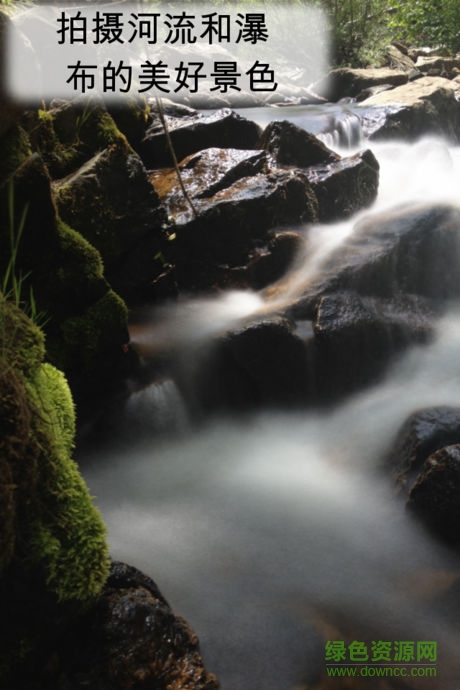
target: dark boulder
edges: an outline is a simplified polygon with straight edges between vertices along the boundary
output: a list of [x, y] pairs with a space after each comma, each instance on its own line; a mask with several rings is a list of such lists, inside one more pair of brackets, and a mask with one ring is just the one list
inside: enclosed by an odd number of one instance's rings
[[386, 367], [402, 349], [410, 344], [426, 341], [432, 333], [432, 312], [425, 300], [415, 297], [403, 297], [393, 300], [385, 300], [361, 297], [355, 293], [342, 292], [321, 297], [313, 324], [315, 348], [314, 367], [318, 399], [329, 401], [376, 381], [383, 373]]
[[261, 144], [270, 154], [279, 167], [295, 167], [304, 169], [317, 197], [319, 204], [319, 221], [331, 221], [348, 216], [357, 211], [370, 205], [376, 199], [379, 177], [379, 164], [370, 149], [350, 157], [341, 158], [313, 135], [287, 121], [276, 121], [269, 124], [262, 135]]
[[317, 201], [305, 175], [298, 171], [292, 172], [269, 167], [266, 153], [260, 150], [254, 151], [212, 148], [187, 157], [180, 165], [182, 181], [194, 208], [186, 200], [174, 170], [153, 173], [151, 179], [171, 221], [170, 240], [164, 247], [165, 255], [176, 268], [176, 276], [180, 286], [204, 288], [221, 282], [222, 265], [230, 269], [247, 265], [255, 251], [264, 247], [270, 239], [269, 230], [275, 227], [317, 219]]
[[416, 481], [410, 489], [407, 507], [414, 514], [432, 531], [442, 539], [452, 544], [458, 545], [460, 541], [459, 525], [460, 521], [460, 444], [445, 447], [435, 452], [428, 457], [422, 466]]
[[299, 234], [292, 231], [287, 231], [283, 232], [275, 232], [266, 246], [252, 257], [247, 267], [246, 276], [247, 283], [254, 289], [261, 289], [282, 278], [293, 265], [296, 258], [305, 246], [305, 239]]
[[324, 165], [310, 167], [307, 171], [307, 176], [318, 200], [319, 208], [319, 220], [324, 222], [335, 221], [348, 217], [358, 211], [371, 205], [375, 200], [378, 192], [379, 174], [379, 165], [373, 153], [369, 149], [346, 158]]
[[405, 491], [410, 489], [420, 472], [423, 464], [433, 453], [447, 446], [460, 443], [460, 409], [446, 406], [441, 406], [419, 410], [412, 414], [405, 422], [398, 433], [388, 457], [389, 463], [392, 467], [394, 476], [399, 487]]
[[327, 164], [340, 160], [339, 156], [332, 151], [313, 135], [288, 121], [274, 121], [267, 126], [262, 135], [260, 146], [272, 155], [277, 164], [284, 166], [292, 166], [304, 168], [318, 165]]
[[216, 339], [209, 350], [201, 358], [193, 377], [193, 390], [186, 392], [187, 396], [193, 395], [201, 409], [213, 412], [224, 409], [238, 411], [263, 407], [278, 407], [282, 408], [305, 403], [309, 389], [309, 355], [308, 344], [294, 332], [292, 323], [281, 317], [275, 316], [251, 322]]
[[[86, 612], [75, 612], [55, 604], [54, 614], [60, 625], [59, 635], [53, 638], [48, 629], [42, 638], [41, 654], [26, 664], [22, 664], [8, 686], [12, 690], [77, 690], [83, 687], [92, 690], [218, 690], [219, 685], [215, 677], [205, 670], [200, 654], [197, 637], [186, 622], [174, 614], [153, 580], [134, 568], [118, 562], [114, 562], [108, 579], [101, 593]], [[46, 620], [46, 611], [41, 611], [43, 624]]]
[[[257, 149], [261, 131], [257, 124], [242, 117], [229, 109], [223, 109], [210, 114], [201, 113], [188, 117], [166, 117], [170, 137], [178, 162], [191, 154], [210, 147], [250, 149]], [[147, 167], [152, 168], [170, 167], [174, 164], [167, 144], [166, 136], [160, 122], [156, 121], [147, 131], [144, 139], [138, 149]]]

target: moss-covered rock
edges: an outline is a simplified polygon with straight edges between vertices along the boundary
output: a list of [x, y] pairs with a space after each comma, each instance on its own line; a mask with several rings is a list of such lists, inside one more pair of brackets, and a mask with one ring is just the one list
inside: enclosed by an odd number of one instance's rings
[[128, 338], [126, 330], [127, 311], [125, 303], [115, 292], [109, 289], [98, 301], [93, 303], [81, 314], [65, 320], [61, 325], [61, 331], [66, 355], [69, 359], [69, 367], [74, 359], [84, 353], [86, 368], [91, 370], [96, 357], [107, 353], [114, 341], [116, 336], [121, 345], [126, 342]]
[[29, 109], [24, 115], [21, 122], [28, 134], [33, 150], [39, 153], [45, 162], [52, 178], [57, 179], [64, 177], [77, 169], [97, 153], [116, 143], [127, 142], [126, 137], [118, 128], [103, 103], [88, 99], [80, 98], [73, 101], [53, 100], [48, 109]]
[[160, 205], [159, 197], [150, 183], [145, 169], [140, 158], [125, 141], [119, 141], [93, 157], [74, 173], [55, 184], [56, 200], [60, 215], [65, 221], [83, 235], [101, 253], [107, 277], [112, 286], [124, 296], [128, 297], [147, 285], [162, 272], [162, 265], [154, 260], [161, 248], [161, 243], [166, 216]]
[[43, 363], [43, 335], [19, 309], [0, 297], [0, 359], [2, 371], [0, 382], [0, 405], [1, 411], [0, 442], [3, 464], [1, 495], [9, 497], [4, 502], [6, 522], [15, 529], [0, 554], [3, 570], [12, 560], [28, 569], [41, 568], [49, 588], [61, 599], [87, 599], [95, 595], [103, 585], [108, 571], [108, 560], [104, 526], [90, 499], [87, 489], [71, 456], [75, 431], [75, 416], [71, 394], [63, 374], [48, 363]]
[[[111, 293], [104, 303], [116, 305], [116, 309], [109, 309], [105, 318], [101, 319], [95, 342], [90, 342], [88, 333], [95, 333], [94, 323], [84, 326], [86, 311], [109, 293], [110, 287], [104, 276], [104, 267], [99, 253], [84, 237], [61, 221], [56, 210], [49, 175], [43, 161], [37, 153], [23, 160], [0, 190], [0, 276], [10, 270], [22, 283], [21, 294], [16, 297], [21, 301], [27, 301], [31, 289], [38, 313], [43, 313], [48, 344], [47, 357], [66, 373], [73, 387], [76, 380], [80, 382], [81, 396], [86, 395], [82, 388], [86, 382], [94, 392], [100, 379], [117, 379], [117, 372], [124, 371], [126, 359], [121, 348], [129, 339], [126, 327], [126, 307]], [[74, 346], [63, 325], [67, 320], [76, 318], [85, 334], [78, 341], [78, 347]], [[11, 264], [11, 236], [18, 240], [14, 268]], [[98, 350], [97, 343], [104, 347], [102, 352]], [[102, 330], [105, 326], [107, 330], [102, 336]]]
[[[64, 375], [48, 363], [44, 363], [44, 338], [40, 330], [13, 304], [0, 295], [0, 518], [2, 526], [0, 541], [0, 600], [3, 612], [0, 624], [0, 686], [16, 662], [24, 656], [21, 651], [33, 649], [38, 644], [39, 632], [31, 622], [32, 616], [22, 617], [19, 606], [24, 598], [31, 607], [41, 607], [43, 594], [53, 602], [70, 601], [81, 607], [94, 599], [101, 590], [108, 575], [109, 563], [105, 527], [72, 457], [75, 429], [75, 416], [72, 398]], [[32, 581], [36, 590], [30, 591]]]

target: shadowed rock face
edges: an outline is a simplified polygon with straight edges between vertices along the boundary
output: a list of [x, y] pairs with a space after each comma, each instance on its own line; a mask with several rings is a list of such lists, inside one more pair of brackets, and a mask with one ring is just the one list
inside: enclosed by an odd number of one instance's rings
[[403, 424], [393, 444], [389, 457], [389, 461], [393, 468], [395, 478], [400, 488], [407, 489], [413, 483], [423, 464], [430, 455], [443, 448], [460, 442], [460, 408], [456, 408], [444, 406], [440, 406], [420, 410], [411, 415]]
[[101, 593], [93, 602], [90, 609], [78, 618], [70, 618], [71, 624], [65, 622], [68, 612], [47, 601], [48, 609], [41, 611], [42, 619], [51, 612], [59, 620], [60, 634], [54, 637], [45, 635], [34, 664], [19, 668], [9, 687], [13, 690], [76, 690], [83, 687], [89, 690], [218, 690], [219, 685], [215, 677], [205, 670], [200, 654], [197, 637], [185, 621], [173, 613], [153, 580], [132, 567], [119, 562], [113, 562], [109, 577]]
[[[151, 172], [150, 179], [168, 214], [170, 243], [165, 244], [164, 253], [170, 263], [175, 265], [178, 284], [183, 288], [204, 288], [218, 285], [261, 285], [260, 281], [249, 268], [256, 255], [272, 253], [271, 231], [287, 225], [346, 217], [353, 212], [370, 204], [377, 195], [379, 166], [372, 153], [367, 151], [348, 158], [341, 158], [308, 133], [286, 121], [268, 125], [260, 142], [266, 149], [254, 149], [211, 147], [188, 156], [179, 163], [182, 185], [174, 169], [159, 169]], [[262, 278], [262, 285], [270, 282], [268, 278]]]

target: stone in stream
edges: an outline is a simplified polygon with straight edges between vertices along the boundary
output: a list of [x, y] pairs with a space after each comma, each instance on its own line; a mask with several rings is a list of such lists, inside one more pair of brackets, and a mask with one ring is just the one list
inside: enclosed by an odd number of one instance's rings
[[347, 218], [357, 212], [371, 205], [377, 197], [379, 177], [379, 164], [372, 151], [366, 150], [349, 157], [345, 157], [335, 162], [325, 165], [311, 166], [306, 172], [309, 181], [317, 197], [319, 208], [318, 214], [320, 222], [332, 222]]
[[[224, 109], [211, 113], [197, 113], [189, 117], [166, 117], [167, 125], [172, 143], [178, 162], [191, 154], [210, 147], [252, 149], [257, 148], [261, 130], [257, 124], [242, 117], [229, 109]], [[167, 144], [166, 136], [160, 122], [156, 121], [148, 130], [138, 150], [146, 166], [152, 168], [172, 167], [173, 163]]]
[[452, 544], [458, 545], [460, 541], [458, 526], [460, 519], [460, 444], [445, 447], [431, 454], [425, 461], [415, 482], [410, 488], [406, 507], [415, 515], [432, 531], [439, 537]]
[[313, 135], [288, 121], [272, 121], [264, 130], [261, 139], [261, 145], [274, 159], [277, 164], [283, 166], [293, 166], [301, 168], [306, 168], [317, 165], [324, 165], [339, 161], [341, 157], [332, 151], [321, 141]]
[[182, 287], [208, 287], [216, 281], [221, 264], [229, 268], [247, 265], [252, 254], [270, 242], [269, 229], [279, 226], [317, 220], [317, 200], [304, 173], [300, 171], [289, 171], [271, 167], [266, 153], [261, 150], [210, 148], [185, 158], [180, 165], [182, 181], [193, 204], [194, 211], [185, 199], [174, 170], [153, 171], [151, 180], [171, 220], [171, 240], [165, 248], [168, 258], [176, 267], [177, 280]]
[[[391, 299], [402, 293], [419, 295], [439, 303], [460, 296], [460, 281], [458, 275], [458, 264], [460, 256], [460, 212], [457, 208], [441, 204], [409, 205], [363, 219], [356, 224], [354, 231], [329, 257], [316, 275], [305, 280], [305, 284], [288, 308], [288, 313], [296, 319], [312, 318], [320, 299], [324, 295], [345, 290], [354, 291], [363, 296], [373, 296]], [[270, 288], [265, 292], [268, 298], [278, 298], [282, 296], [283, 284]]]
[[419, 519], [433, 532], [439, 537], [452, 544], [459, 544], [458, 525], [460, 517], [460, 408], [443, 406], [424, 409], [414, 412], [404, 423], [398, 432], [386, 459], [391, 468], [398, 489], [406, 498], [407, 509]]
[[278, 407], [282, 408], [303, 404], [309, 394], [309, 358], [308, 343], [297, 335], [290, 321], [281, 317], [273, 316], [249, 322], [237, 329], [226, 332], [214, 340], [204, 354], [196, 356], [196, 368], [193, 375], [193, 387], [186, 395], [192, 395], [203, 411], [214, 412], [224, 409], [239, 412], [249, 409], [260, 409], [260, 407]]
[[387, 300], [359, 296], [355, 293], [343, 291], [321, 297], [313, 323], [314, 343], [313, 369], [315, 376], [315, 389], [319, 401], [330, 401], [376, 381], [396, 355], [411, 343], [426, 342], [433, 332], [433, 313], [427, 301], [415, 296], [408, 296]]
[[[414, 140], [424, 135], [434, 135], [443, 136], [456, 143], [459, 141], [460, 123], [459, 85], [454, 81], [440, 77], [430, 77], [426, 76], [388, 91], [377, 94], [361, 102], [361, 106], [371, 109], [370, 118], [363, 117], [363, 128], [371, 140], [394, 139]], [[380, 108], [381, 118], [375, 118], [374, 108]]]
[[[110, 574], [102, 592], [80, 616], [66, 619], [67, 626], [53, 644], [42, 644], [42, 655], [32, 668], [23, 665], [9, 686], [11, 690], [62, 688], [85, 688], [89, 690], [113, 690], [165, 688], [172, 690], [218, 690], [219, 684], [215, 676], [207, 672], [200, 654], [197, 636], [183, 619], [174, 614], [153, 580], [134, 568], [119, 562], [112, 562]], [[66, 610], [61, 604], [60, 615], [63, 620]]]
[[350, 157], [341, 157], [326, 146], [316, 137], [287, 121], [275, 121], [268, 125], [262, 136], [261, 142], [279, 167], [291, 167], [304, 169], [318, 200], [319, 208], [319, 220], [325, 222], [346, 218], [355, 212], [370, 205], [377, 196], [379, 176], [379, 164], [371, 151], [367, 150]]
[[394, 476], [399, 488], [407, 492], [419, 473], [423, 464], [430, 455], [446, 446], [460, 443], [460, 408], [445, 406], [440, 406], [418, 410], [410, 415], [398, 432], [388, 455], [388, 462], [392, 468]]
[[342, 67], [333, 70], [324, 78], [317, 82], [312, 86], [312, 90], [319, 95], [324, 97], [328, 100], [336, 102], [344, 98], [355, 98], [362, 90], [382, 84], [390, 84], [393, 86], [397, 86], [407, 83], [408, 79], [408, 75], [406, 71], [392, 69], [387, 67], [371, 68], [358, 68]]

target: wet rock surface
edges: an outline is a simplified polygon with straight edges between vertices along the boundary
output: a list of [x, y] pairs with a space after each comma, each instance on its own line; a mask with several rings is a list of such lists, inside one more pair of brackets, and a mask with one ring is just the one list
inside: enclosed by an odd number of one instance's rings
[[282, 166], [290, 166], [304, 168], [324, 164], [329, 164], [340, 160], [340, 156], [332, 151], [314, 136], [290, 122], [285, 120], [271, 122], [265, 129], [261, 138], [261, 147], [273, 156], [276, 163]]
[[[211, 114], [205, 113], [198, 113], [189, 117], [166, 118], [170, 139], [178, 161], [191, 154], [210, 147], [249, 149], [257, 148], [261, 130], [255, 123], [243, 118], [229, 109], [222, 109]], [[143, 140], [140, 145], [138, 150], [147, 167], [152, 168], [169, 167], [173, 165], [165, 134], [160, 122], [156, 121], [147, 131]]]
[[326, 166], [313, 166], [307, 170], [307, 176], [318, 200], [319, 208], [318, 216], [320, 221], [329, 222], [348, 217], [357, 211], [370, 206], [377, 196], [379, 173], [379, 165], [374, 155], [369, 149], [349, 157], [343, 158]]
[[219, 265], [234, 267], [247, 264], [251, 253], [269, 242], [269, 230], [277, 226], [316, 220], [316, 198], [305, 175], [298, 171], [294, 173], [270, 167], [265, 151], [249, 151], [211, 148], [182, 160], [180, 167], [182, 180], [193, 206], [186, 200], [174, 170], [153, 173], [151, 179], [172, 221], [170, 240], [165, 250], [170, 261], [175, 265], [177, 282], [184, 287], [208, 287], [219, 280]]
[[108, 580], [102, 592], [86, 614], [68, 616], [65, 627], [61, 625], [60, 636], [44, 645], [32, 668], [23, 668], [10, 683], [11, 690], [79, 690], [84, 687], [92, 690], [218, 690], [219, 685], [215, 677], [205, 670], [200, 654], [197, 637], [184, 620], [174, 614], [153, 580], [134, 568], [119, 562], [113, 562]]
[[258, 254], [271, 253], [269, 231], [285, 226], [319, 220], [333, 220], [369, 205], [376, 197], [378, 185], [378, 164], [370, 150], [351, 157], [341, 158], [314, 137], [288, 122], [282, 121], [268, 125], [260, 142], [264, 149], [221, 148], [211, 147], [188, 156], [179, 163], [181, 182], [174, 169], [159, 169], [151, 172], [150, 179], [168, 215], [170, 242], [165, 244], [163, 251], [169, 262], [175, 266], [175, 273], [179, 286], [196, 289], [214, 285], [239, 286], [246, 280], [249, 285], [262, 284], [254, 276], [251, 266]]
[[394, 357], [411, 343], [427, 342], [433, 331], [433, 313], [428, 304], [420, 298], [410, 297], [388, 300], [361, 297], [354, 293], [341, 292], [337, 294], [327, 295], [320, 299], [313, 325], [315, 353], [313, 370], [315, 375], [317, 395], [321, 400], [332, 400], [342, 394], [351, 392], [377, 380]]

